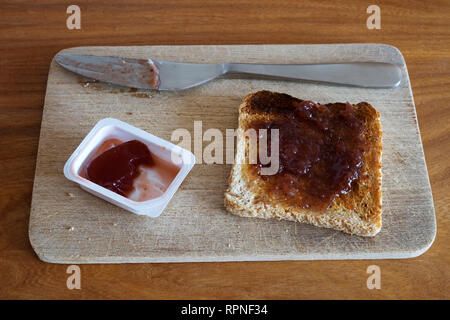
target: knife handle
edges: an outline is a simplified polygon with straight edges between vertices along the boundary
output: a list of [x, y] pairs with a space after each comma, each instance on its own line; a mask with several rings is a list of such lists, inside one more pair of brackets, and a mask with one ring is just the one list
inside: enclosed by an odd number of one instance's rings
[[397, 87], [400, 83], [402, 79], [402, 72], [401, 68], [393, 64], [372, 62], [357, 62], [353, 63], [323, 64], [288, 65], [272, 64], [252, 64], [230, 63], [224, 64], [225, 73], [236, 73], [256, 75], [278, 79], [294, 79], [315, 81], [344, 84], [362, 87], [369, 87], [390, 88]]

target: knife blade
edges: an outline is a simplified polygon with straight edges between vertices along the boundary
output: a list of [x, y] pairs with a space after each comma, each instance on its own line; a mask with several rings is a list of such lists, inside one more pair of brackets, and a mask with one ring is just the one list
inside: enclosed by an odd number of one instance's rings
[[259, 77], [292, 80], [303, 80], [323, 82], [363, 87], [386, 88], [393, 88], [398, 86], [403, 78], [401, 68], [393, 64], [376, 62], [361, 62], [326, 64], [247, 64], [237, 63], [201, 64], [116, 57], [72, 54], [58, 53], [55, 58], [56, 62], [63, 67], [78, 74], [104, 82], [140, 89], [167, 90], [182, 90], [197, 86], [228, 73], [243, 74]]

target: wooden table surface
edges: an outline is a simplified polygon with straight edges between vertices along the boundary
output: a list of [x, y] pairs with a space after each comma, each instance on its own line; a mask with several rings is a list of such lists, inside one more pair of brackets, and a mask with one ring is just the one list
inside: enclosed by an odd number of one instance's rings
[[[74, 1], [81, 9], [81, 30], [67, 30], [66, 23], [68, 2], [63, 3], [55, 0], [35, 1], [3, 0], [0, 5], [0, 269], [0, 298], [51, 299], [129, 299], [204, 299], [208, 298], [231, 299], [339, 299], [450, 298], [450, 223], [449, 218], [450, 186], [450, 1], [328, 1], [229, 1], [143, 1], [139, 0], [121, 1]], [[81, 290], [70, 290], [66, 288], [67, 266], [41, 262], [33, 252], [28, 239], [28, 221], [42, 111], [49, 65], [53, 56], [63, 48], [88, 45], [152, 45], [353, 43], [374, 42], [394, 45], [402, 51], [408, 66], [433, 194], [438, 226], [437, 237], [429, 251], [417, 258], [405, 260], [265, 262], [97, 265], [81, 265]], [[377, 4], [381, 9], [381, 30], [368, 30], [366, 26], [368, 4]], [[368, 290], [366, 284], [368, 266], [374, 264], [381, 268], [381, 290]]]

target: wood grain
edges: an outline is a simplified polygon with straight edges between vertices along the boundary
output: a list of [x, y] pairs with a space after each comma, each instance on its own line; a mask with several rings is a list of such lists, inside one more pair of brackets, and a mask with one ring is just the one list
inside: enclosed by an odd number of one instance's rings
[[[450, 63], [450, 4], [446, 1], [421, 2], [415, 1], [378, 1], [382, 14], [382, 30], [367, 30], [365, 25], [367, 4], [356, 1], [327, 2], [319, 1], [265, 1], [251, 2], [225, 1], [221, 2], [185, 1], [146, 2], [135, 0], [111, 3], [107, 1], [76, 1], [82, 10], [82, 29], [70, 31], [65, 28], [66, 4], [50, 1], [7, 1], [0, 3], [0, 134], [0, 180], [3, 186], [0, 190], [0, 298], [309, 298], [449, 298], [449, 240], [450, 167], [448, 161], [450, 153], [449, 107]], [[64, 48], [83, 45], [129, 45], [194, 44], [345, 43], [372, 42], [392, 44], [401, 49], [408, 65], [436, 210], [438, 231], [436, 240], [430, 250], [420, 257], [408, 260], [307, 262], [210, 263], [113, 265], [82, 265], [82, 290], [72, 292], [66, 288], [66, 266], [40, 262], [33, 252], [27, 237], [28, 220], [40, 124], [49, 64], [55, 53]], [[382, 290], [374, 291], [366, 289], [366, 269], [369, 264], [378, 264], [382, 271]]]
[[[272, 45], [84, 47], [68, 49], [63, 52], [133, 57], [185, 62], [217, 63], [223, 61], [242, 63], [328, 63], [357, 61], [393, 63], [402, 67], [403, 79], [398, 88], [388, 89], [359, 88], [303, 82], [233, 78], [217, 79], [201, 86], [180, 92], [128, 92], [122, 88], [83, 81], [81, 77], [65, 70], [53, 61], [49, 72], [40, 138], [30, 217], [30, 240], [39, 257], [46, 262], [67, 263], [175, 262], [354, 259], [367, 259], [408, 258], [418, 256], [430, 247], [436, 235], [435, 215], [406, 65], [400, 52], [392, 46], [377, 44], [338, 44], [332, 45]], [[282, 92], [325, 103], [344, 101], [355, 103], [367, 101], [380, 111], [383, 130], [383, 228], [375, 238], [356, 237], [332, 230], [284, 221], [252, 219], [245, 219], [226, 213], [224, 205], [224, 195], [231, 164], [206, 164], [202, 155], [196, 154], [197, 163], [160, 217], [154, 219], [130, 214], [87, 193], [65, 178], [62, 172], [64, 164], [81, 141], [97, 122], [108, 117], [116, 118], [170, 141], [172, 132], [180, 128], [188, 130], [192, 138], [196, 135], [193, 128], [195, 121], [202, 121], [202, 133], [211, 128], [218, 130], [225, 136], [226, 129], [237, 129], [238, 108], [245, 95], [261, 90]], [[234, 154], [233, 146], [223, 145], [222, 150], [228, 149]], [[209, 143], [204, 141], [199, 149], [204, 150]], [[190, 150], [197, 152], [192, 139]]]

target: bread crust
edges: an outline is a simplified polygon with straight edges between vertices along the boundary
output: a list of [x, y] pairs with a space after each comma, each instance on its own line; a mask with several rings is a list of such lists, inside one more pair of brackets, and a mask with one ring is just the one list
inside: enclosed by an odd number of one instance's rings
[[238, 138], [235, 159], [229, 178], [229, 186], [225, 194], [225, 207], [230, 213], [244, 217], [271, 218], [302, 222], [321, 227], [329, 228], [360, 236], [374, 236], [381, 230], [382, 222], [381, 164], [382, 148], [382, 131], [379, 112], [367, 102], [361, 102], [352, 106], [356, 116], [365, 123], [366, 127], [364, 137], [369, 148], [363, 155], [363, 164], [359, 178], [348, 193], [335, 198], [325, 213], [318, 213], [313, 210], [281, 204], [269, 198], [259, 186], [258, 179], [249, 178], [248, 165], [245, 160], [248, 149], [248, 144], [243, 134], [249, 123], [257, 118], [267, 120], [274, 116], [257, 110], [256, 106], [286, 103], [292, 103], [293, 100], [303, 101], [285, 94], [267, 91], [259, 91], [245, 97], [239, 109], [239, 119]]

